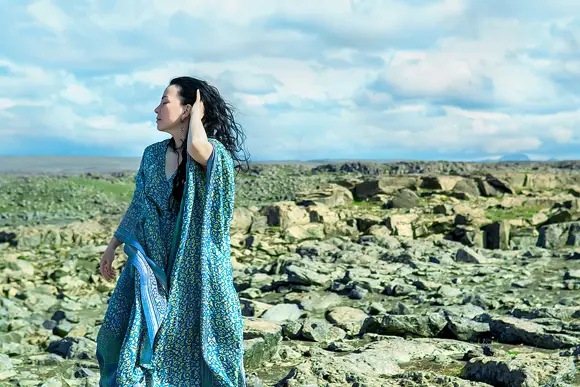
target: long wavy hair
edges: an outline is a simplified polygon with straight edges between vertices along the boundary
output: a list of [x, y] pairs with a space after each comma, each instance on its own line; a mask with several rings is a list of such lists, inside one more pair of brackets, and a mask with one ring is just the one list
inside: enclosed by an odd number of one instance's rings
[[[235, 119], [234, 114], [235, 110], [233, 106], [225, 101], [215, 87], [202, 80], [186, 76], [173, 78], [168, 85], [174, 85], [178, 90], [182, 105], [193, 105], [196, 99], [196, 91], [200, 90], [200, 97], [204, 104], [204, 115], [202, 119], [202, 123], [206, 131], [208, 138], [213, 138], [221, 142], [230, 153], [234, 161], [234, 167], [237, 172], [249, 170], [249, 155], [244, 148], [245, 135], [240, 124]], [[168, 144], [175, 152], [181, 152], [181, 160], [173, 181], [172, 194], [173, 200], [171, 205], [173, 209], [178, 211], [186, 180], [186, 165], [187, 151], [186, 140], [178, 149], [172, 136]], [[242, 156], [237, 154], [242, 151]]]

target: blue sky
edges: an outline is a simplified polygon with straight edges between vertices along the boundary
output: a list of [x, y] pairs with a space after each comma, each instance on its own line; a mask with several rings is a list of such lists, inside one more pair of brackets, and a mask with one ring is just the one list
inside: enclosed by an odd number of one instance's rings
[[49, 0], [27, 1], [0, 0], [0, 146], [0, 155], [90, 155], [139, 157], [146, 145], [168, 137], [155, 129], [153, 110], [171, 77], [187, 74], [203, 78], [218, 87], [225, 98], [237, 107], [247, 138], [246, 145], [253, 161], [320, 158], [477, 160], [498, 158], [506, 154], [523, 153], [534, 159], [580, 159], [580, 2], [559, 0], [315, 0], [74, 0]]

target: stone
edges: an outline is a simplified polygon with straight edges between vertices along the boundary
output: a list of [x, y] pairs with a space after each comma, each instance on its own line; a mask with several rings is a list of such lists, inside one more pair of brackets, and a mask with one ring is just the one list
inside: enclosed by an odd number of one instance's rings
[[417, 220], [418, 216], [414, 214], [397, 214], [388, 217], [385, 222], [386, 226], [396, 235], [410, 238], [414, 238], [414, 233], [413, 222]]
[[329, 309], [342, 303], [342, 298], [338, 294], [334, 293], [329, 293], [321, 295], [313, 294], [309, 294], [304, 297], [300, 299], [300, 305], [304, 310], [309, 311], [323, 311]]
[[529, 386], [552, 385], [569, 381], [576, 375], [576, 368], [572, 359], [538, 354], [532, 355], [520, 354], [514, 357], [502, 358], [476, 358], [469, 361], [464, 367], [461, 372], [462, 377], [470, 380], [488, 383], [492, 385], [515, 386]]
[[301, 334], [302, 337], [307, 340], [319, 342], [326, 342], [333, 341], [341, 339], [345, 337], [346, 332], [340, 328], [332, 325], [328, 322], [326, 320], [314, 318], [307, 318], [303, 323]]
[[265, 215], [269, 226], [281, 227], [281, 229], [285, 229], [291, 226], [300, 225], [307, 225], [310, 221], [310, 217], [307, 211], [302, 207], [297, 206], [294, 202], [287, 202], [280, 202], [271, 205], [265, 206], [260, 210], [260, 214]]
[[552, 333], [548, 331], [541, 325], [529, 320], [525, 320], [507, 316], [497, 317], [486, 315], [483, 320], [489, 323], [491, 334], [503, 343], [524, 344], [535, 346], [542, 348], [551, 349], [567, 348], [580, 344], [580, 337], [573, 336], [559, 333]]
[[391, 200], [388, 206], [390, 208], [413, 208], [418, 206], [421, 204], [420, 199], [415, 192], [408, 189], [403, 189], [395, 194], [395, 195]]
[[510, 248], [510, 229], [511, 227], [508, 221], [498, 221], [484, 227], [484, 247], [488, 249], [502, 249], [506, 250]]
[[410, 180], [401, 181], [400, 179], [396, 180], [389, 177], [378, 179], [372, 179], [356, 184], [353, 190], [355, 199], [360, 200], [365, 200], [380, 194], [387, 195], [391, 194], [402, 188], [407, 188], [411, 184]]
[[253, 222], [254, 213], [246, 207], [241, 207], [235, 206], [232, 221], [230, 227], [233, 232], [239, 232], [243, 234], [249, 233]]
[[463, 247], [458, 249], [455, 258], [456, 261], [461, 262], [480, 264], [486, 263], [488, 260], [487, 258], [478, 253], [474, 250], [468, 247]]
[[310, 191], [307, 193], [299, 196], [296, 200], [300, 205], [307, 205], [318, 204], [330, 207], [342, 206], [353, 202], [353, 194], [348, 188], [338, 185], [339, 184], [328, 183], [317, 189]]
[[276, 352], [279, 344], [282, 339], [282, 327], [278, 324], [271, 322], [258, 319], [248, 318], [244, 320], [244, 362], [247, 367], [256, 367], [265, 361], [269, 360]]
[[511, 229], [509, 237], [510, 238], [509, 245], [514, 249], [524, 249], [536, 246], [539, 234], [539, 233], [535, 227], [526, 227], [522, 228], [516, 229]]
[[460, 180], [461, 182], [461, 177], [455, 176], [426, 176], [421, 179], [421, 188], [426, 189], [432, 190], [436, 190], [451, 191]]
[[436, 337], [443, 329], [447, 325], [447, 321], [443, 315], [436, 313], [432, 313], [427, 315], [394, 315], [386, 314], [381, 317], [370, 317], [366, 320], [364, 325], [361, 330], [365, 332], [370, 332], [388, 335], [413, 335], [421, 337]]
[[462, 341], [470, 341], [477, 342], [490, 337], [490, 329], [489, 324], [475, 321], [468, 318], [452, 316], [447, 316], [447, 323], [443, 335]]
[[311, 286], [324, 286], [330, 282], [329, 278], [310, 269], [299, 267], [295, 265], [290, 265], [284, 270], [288, 277], [288, 282], [291, 283], [304, 285]]
[[566, 223], [551, 224], [543, 226], [539, 229], [538, 246], [544, 248], [552, 249], [559, 248], [566, 246], [580, 246], [580, 222], [570, 222]]
[[309, 223], [311, 224], [299, 225], [291, 225], [284, 229], [283, 235], [285, 239], [289, 242], [294, 243], [298, 243], [307, 240], [317, 239], [320, 240], [324, 239], [325, 233], [324, 225], [317, 223]]
[[11, 262], [7, 262], [7, 268], [13, 272], [9, 275], [15, 279], [20, 279], [33, 277], [35, 272], [34, 267], [31, 263], [21, 259], [19, 259]]
[[368, 316], [368, 315], [361, 310], [353, 307], [344, 306], [342, 307], [336, 307], [329, 310], [326, 315], [326, 319], [330, 322], [343, 329], [349, 334], [353, 335], [359, 333], [364, 321]]
[[470, 179], [460, 179], [454, 186], [452, 191], [462, 193], [469, 195], [467, 197], [476, 198], [480, 195], [480, 192], [477, 184], [474, 180]]
[[265, 312], [260, 316], [262, 319], [275, 322], [281, 322], [287, 320], [296, 320], [300, 318], [302, 314], [302, 312], [298, 306], [294, 304], [277, 304], [272, 307]]

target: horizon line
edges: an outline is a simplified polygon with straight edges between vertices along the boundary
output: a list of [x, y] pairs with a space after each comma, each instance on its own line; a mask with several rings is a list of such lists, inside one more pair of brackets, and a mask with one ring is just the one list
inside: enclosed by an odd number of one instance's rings
[[[249, 163], [301, 163], [318, 164], [335, 163], [358, 162], [397, 163], [395, 162], [449, 162], [488, 163], [546, 163], [557, 162], [580, 161], [580, 158], [568, 159], [560, 159], [552, 158], [540, 160], [536, 159], [520, 160], [515, 159], [513, 160], [497, 158], [467, 159], [425, 159], [403, 158], [386, 159], [376, 158], [339, 159], [325, 158], [319, 159], [308, 159], [304, 160], [300, 159], [264, 160], [250, 160]], [[31, 154], [29, 155], [0, 155], [0, 158], [85, 158], [122, 159], [131, 160], [142, 159], [138, 156], [106, 156], [84, 155], [37, 155]]]

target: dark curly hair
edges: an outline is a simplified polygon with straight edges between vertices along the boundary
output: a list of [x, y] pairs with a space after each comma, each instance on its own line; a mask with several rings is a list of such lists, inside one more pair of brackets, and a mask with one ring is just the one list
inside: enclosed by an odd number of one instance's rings
[[[202, 80], [187, 76], [182, 76], [171, 80], [169, 84], [177, 87], [182, 105], [193, 105], [196, 99], [196, 91], [200, 90], [200, 97], [204, 104], [204, 114], [202, 121], [208, 137], [220, 141], [230, 153], [234, 161], [234, 167], [237, 172], [249, 170], [249, 155], [243, 148], [245, 137], [241, 126], [234, 118], [235, 109], [222, 98], [217, 88]], [[185, 140], [179, 150], [176, 146], [175, 141], [172, 136], [168, 144], [175, 152], [181, 152], [182, 157], [173, 182], [172, 195], [173, 199], [172, 208], [178, 211], [181, 200], [186, 179], [186, 167], [187, 149]], [[244, 156], [240, 157], [237, 153], [241, 151]]]

